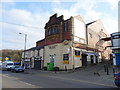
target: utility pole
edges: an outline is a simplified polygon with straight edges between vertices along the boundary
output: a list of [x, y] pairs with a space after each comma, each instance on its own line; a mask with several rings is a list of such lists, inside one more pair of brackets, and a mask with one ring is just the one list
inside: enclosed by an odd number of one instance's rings
[[25, 39], [24, 44], [25, 42], [24, 47], [24, 58], [22, 62], [21, 62], [23, 66], [25, 59], [26, 52], [25, 54], [26, 50], [26, 44], [27, 38], [27, 34], [22, 33], [18, 33], [21, 34], [25, 35]]

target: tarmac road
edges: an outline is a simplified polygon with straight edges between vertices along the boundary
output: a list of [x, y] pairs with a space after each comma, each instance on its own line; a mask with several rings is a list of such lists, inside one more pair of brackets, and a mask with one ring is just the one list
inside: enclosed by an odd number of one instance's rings
[[[72, 74], [56, 74], [52, 72], [48, 72], [34, 71], [37, 73], [30, 73], [26, 72], [22, 73], [13, 73], [9, 71], [3, 71], [2, 76], [2, 88], [116, 88], [116, 86], [114, 85], [109, 85], [109, 83], [107, 84], [95, 82], [95, 79], [94, 82], [90, 80], [85, 79], [82, 77], [83, 78], [76, 77], [76, 73]], [[75, 74], [75, 78], [73, 78], [74, 76]]]

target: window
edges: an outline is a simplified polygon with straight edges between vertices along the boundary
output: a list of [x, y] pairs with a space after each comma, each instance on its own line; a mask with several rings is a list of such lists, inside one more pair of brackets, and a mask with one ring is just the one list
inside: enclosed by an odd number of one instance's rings
[[57, 26], [53, 26], [49, 28], [48, 29], [48, 35], [51, 35], [59, 33], [58, 32], [58, 27]]
[[64, 32], [68, 32], [68, 22], [65, 22], [64, 25]]
[[55, 26], [55, 34], [59, 33], [58, 32], [58, 28], [59, 27]]
[[48, 35], [51, 35], [51, 29], [48, 29]]
[[53, 26], [51, 29], [51, 34], [54, 34], [55, 33], [54, 28]]
[[89, 32], [90, 38], [92, 38], [92, 34], [90, 33]]
[[117, 39], [120, 38], [120, 35], [116, 35], [112, 36], [113, 39]]
[[80, 51], [76, 50], [75, 51], [75, 55], [80, 55]]
[[63, 60], [69, 60], [69, 54], [64, 54], [63, 56]]

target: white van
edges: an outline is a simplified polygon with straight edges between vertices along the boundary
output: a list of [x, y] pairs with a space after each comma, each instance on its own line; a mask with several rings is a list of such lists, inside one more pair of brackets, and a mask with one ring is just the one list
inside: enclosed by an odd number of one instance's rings
[[10, 69], [14, 67], [14, 62], [12, 61], [4, 61], [2, 64], [2, 70], [12, 70]]

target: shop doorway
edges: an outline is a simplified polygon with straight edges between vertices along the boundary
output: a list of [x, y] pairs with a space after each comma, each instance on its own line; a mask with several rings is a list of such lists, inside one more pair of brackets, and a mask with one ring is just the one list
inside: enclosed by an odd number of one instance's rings
[[97, 65], [98, 61], [98, 56], [95, 55], [96, 63]]
[[39, 69], [37, 70], [41, 69], [41, 60], [35, 60], [34, 63], [34, 69]]
[[82, 66], [87, 66], [87, 54], [82, 54]]
[[91, 64], [95, 63], [94, 62], [94, 56], [92, 55], [90, 56], [91, 60]]

